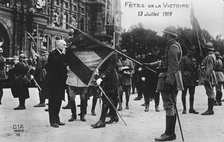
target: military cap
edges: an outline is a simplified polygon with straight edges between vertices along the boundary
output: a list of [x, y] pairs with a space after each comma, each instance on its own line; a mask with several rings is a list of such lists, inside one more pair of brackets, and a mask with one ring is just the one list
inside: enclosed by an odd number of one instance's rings
[[27, 56], [23, 53], [19, 55], [19, 58], [24, 59], [26, 59]]
[[0, 53], [3, 53], [3, 49], [1, 47], [0, 49]]
[[214, 48], [213, 43], [209, 42], [208, 41], [205, 45], [205, 48], [209, 50], [214, 51]]
[[163, 32], [164, 33], [172, 35], [176, 37], [177, 37], [177, 29], [173, 26], [169, 26], [165, 28]]

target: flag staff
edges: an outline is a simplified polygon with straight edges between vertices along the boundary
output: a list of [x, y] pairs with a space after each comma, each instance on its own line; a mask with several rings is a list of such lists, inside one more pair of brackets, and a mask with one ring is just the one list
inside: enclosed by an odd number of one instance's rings
[[100, 85], [98, 85], [98, 86], [102, 93], [106, 98], [109, 102], [113, 108], [122, 120], [124, 122], [125, 126], [127, 126], [126, 122], [124, 120], [120, 114], [119, 114], [117, 110], [113, 104], [104, 91]]

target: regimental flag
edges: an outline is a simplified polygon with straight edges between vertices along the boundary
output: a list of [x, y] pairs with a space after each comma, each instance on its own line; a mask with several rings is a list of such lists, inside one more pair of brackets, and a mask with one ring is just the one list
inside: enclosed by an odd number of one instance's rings
[[202, 50], [201, 52], [202, 48], [202, 44], [203, 46], [206, 42], [206, 40], [202, 30], [201, 29], [201, 28], [194, 14], [194, 10], [192, 5], [191, 10], [191, 15], [190, 15], [192, 27], [193, 29], [193, 42], [195, 46], [199, 48], [200, 52], [201, 56], [202, 54]]
[[89, 86], [93, 85], [92, 82], [94, 78], [94, 76], [97, 70], [113, 53], [114, 49], [110, 48], [109, 46], [105, 44], [85, 33], [77, 30], [78, 34], [77, 34], [69, 48], [69, 66], [70, 68], [79, 79], [83, 83], [87, 86]]

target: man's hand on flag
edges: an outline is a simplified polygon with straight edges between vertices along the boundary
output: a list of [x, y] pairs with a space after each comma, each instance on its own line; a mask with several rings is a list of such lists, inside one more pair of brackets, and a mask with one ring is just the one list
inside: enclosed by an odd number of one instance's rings
[[99, 86], [103, 80], [100, 78], [99, 77], [96, 81], [97, 85]]
[[141, 77], [142, 81], [144, 81], [145, 83], [146, 78], [145, 77]]

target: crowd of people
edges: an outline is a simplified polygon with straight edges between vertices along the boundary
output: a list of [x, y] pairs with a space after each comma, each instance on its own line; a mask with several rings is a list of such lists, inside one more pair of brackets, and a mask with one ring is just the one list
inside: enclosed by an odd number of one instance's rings
[[[155, 100], [155, 111], [159, 112], [160, 93], [161, 94], [166, 115], [166, 130], [161, 136], [155, 139], [157, 141], [176, 140], [175, 127], [177, 113], [176, 106], [176, 99], [178, 91], [182, 91], [182, 95], [181, 99], [183, 106], [182, 114], [187, 114], [186, 98], [187, 90], [190, 94], [189, 101], [190, 102], [189, 113], [195, 114], [199, 114], [194, 107], [194, 101], [195, 89], [197, 85], [204, 85], [208, 99], [208, 109], [200, 115], [214, 115], [213, 105], [222, 106], [222, 84], [224, 81], [222, 58], [218, 51], [214, 52], [214, 46], [210, 41], [204, 45], [204, 49], [205, 57], [199, 66], [196, 60], [195, 46], [189, 47], [186, 55], [182, 56], [182, 49], [180, 44], [176, 41], [177, 33], [176, 29], [172, 25], [164, 30], [164, 38], [166, 42], [165, 51], [163, 56], [159, 58], [159, 51], [153, 50], [149, 55], [143, 54], [137, 56], [136, 58], [142, 65], [136, 63], [126, 57], [114, 52], [112, 56], [96, 71], [95, 78], [96, 86], [86, 86], [69, 67], [70, 57], [69, 59], [71, 49], [67, 47], [67, 43], [63, 40], [57, 40], [55, 49], [48, 54], [46, 47], [42, 46], [39, 50], [34, 59], [28, 60], [25, 53], [16, 56], [6, 66], [6, 60], [2, 55], [4, 49], [0, 48], [0, 104], [2, 104], [1, 100], [3, 95], [3, 90], [2, 83], [8, 78], [10, 79], [11, 91], [14, 98], [18, 98], [20, 105], [13, 110], [26, 110], [25, 101], [30, 97], [28, 87], [30, 82], [34, 82], [39, 90], [39, 103], [33, 107], [46, 107], [46, 99], [48, 99], [48, 104], [49, 120], [50, 126], [57, 128], [65, 123], [61, 122], [59, 117], [62, 101], [65, 100], [65, 89], [68, 95], [68, 105], [63, 109], [71, 109], [71, 118], [67, 121], [72, 122], [77, 119], [76, 104], [76, 95], [80, 95], [80, 120], [84, 122], [86, 121], [87, 106], [89, 97], [93, 96], [91, 115], [96, 116], [95, 109], [98, 97], [102, 99], [102, 108], [99, 121], [91, 126], [94, 128], [100, 128], [119, 121], [118, 112], [123, 109], [123, 102], [125, 102], [125, 109], [130, 109], [130, 95], [137, 90], [137, 95], [135, 101], [141, 100], [144, 96], [144, 103], [141, 105], [145, 107], [144, 112], [149, 112], [150, 101]], [[158, 72], [154, 73], [146, 68], [150, 68]], [[110, 117], [110, 121], [106, 121], [106, 117]], [[122, 50], [123, 54], [126, 54], [126, 50]], [[216, 88], [215, 93], [213, 90], [214, 86]]]

